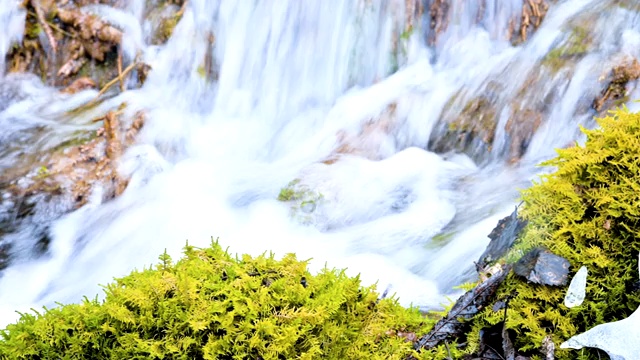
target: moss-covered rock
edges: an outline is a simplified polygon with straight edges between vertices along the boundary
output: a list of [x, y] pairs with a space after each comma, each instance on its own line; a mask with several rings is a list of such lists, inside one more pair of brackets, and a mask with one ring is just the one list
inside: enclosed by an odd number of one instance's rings
[[594, 99], [592, 107], [597, 111], [605, 110], [611, 107], [611, 103], [618, 106], [625, 103], [629, 100], [628, 95], [631, 89], [627, 89], [630, 83], [635, 83], [640, 77], [640, 62], [635, 58], [624, 58], [610, 70], [610, 74], [607, 79], [607, 83], [601, 92], [599, 96]]
[[590, 34], [586, 24], [580, 24], [572, 27], [563, 41], [557, 46], [552, 49], [542, 60], [542, 65], [550, 68], [553, 73], [557, 73], [564, 67], [581, 59], [592, 49], [594, 40], [592, 35]]
[[430, 141], [430, 150], [440, 153], [451, 151], [463, 152], [478, 161], [492, 149], [497, 124], [498, 106], [498, 99], [495, 92], [491, 91], [494, 84], [486, 84], [487, 89], [485, 94], [469, 98], [463, 93], [459, 93], [453, 96], [443, 109], [441, 125], [442, 129], [433, 132]]
[[[601, 323], [627, 318], [640, 304], [638, 261], [640, 226], [640, 163], [637, 158], [640, 151], [640, 114], [629, 113], [626, 109], [621, 109], [598, 121], [601, 127], [595, 130], [583, 130], [587, 136], [586, 144], [558, 151], [558, 157], [542, 165], [557, 167], [554, 173], [543, 176], [542, 180], [523, 193], [524, 206], [521, 215], [530, 222], [522, 237], [505, 260], [514, 261], [528, 249], [539, 246], [547, 248], [570, 261], [572, 274], [585, 265], [589, 271], [585, 302], [580, 306], [570, 309], [562, 304], [567, 288], [533, 284], [513, 274], [506, 280], [498, 294], [499, 299], [510, 298], [505, 323], [515, 334], [515, 344], [522, 352], [540, 356], [539, 349], [546, 336], [550, 335], [555, 343], [559, 344], [574, 335]], [[505, 312], [488, 307], [475, 321], [472, 337], [482, 329], [503, 322]], [[558, 359], [599, 359], [597, 350], [557, 350], [556, 355]], [[477, 337], [469, 343], [478, 343]]]
[[404, 309], [393, 299], [379, 299], [373, 287], [362, 287], [358, 278], [347, 277], [344, 272], [326, 269], [315, 275], [308, 273], [305, 263], [288, 254], [281, 261], [269, 256], [233, 258], [215, 242], [210, 248], [200, 249], [186, 246], [184, 258], [175, 263], [165, 254], [156, 268], [137, 271], [106, 286], [104, 301], [86, 299], [80, 304], [67, 305], [33, 314], [23, 314], [19, 321], [0, 333], [0, 358], [19, 359], [241, 359], [404, 359], [411, 355], [422, 356], [414, 352], [411, 340], [430, 323], [417, 309]]

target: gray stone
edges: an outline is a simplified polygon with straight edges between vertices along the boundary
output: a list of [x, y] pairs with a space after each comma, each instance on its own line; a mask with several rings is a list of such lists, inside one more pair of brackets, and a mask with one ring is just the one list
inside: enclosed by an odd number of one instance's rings
[[567, 284], [570, 264], [568, 260], [560, 256], [554, 254], [548, 250], [540, 248], [535, 248], [523, 256], [516, 264], [514, 268], [514, 272], [532, 282], [545, 285], [563, 286]]

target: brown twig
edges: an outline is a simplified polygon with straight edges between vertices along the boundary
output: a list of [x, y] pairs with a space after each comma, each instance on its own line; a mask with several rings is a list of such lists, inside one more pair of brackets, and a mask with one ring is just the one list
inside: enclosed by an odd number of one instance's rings
[[137, 66], [139, 64], [136, 62], [132, 62], [128, 67], [123, 70], [121, 74], [119, 72], [119, 75], [104, 85], [102, 89], [99, 92], [95, 99], [90, 102], [86, 105], [92, 104], [98, 101], [99, 98], [107, 92], [109, 88], [116, 84], [122, 78], [123, 78]]
[[31, 4], [35, 11], [38, 21], [43, 28], [49, 41], [54, 53], [57, 52], [57, 42], [54, 37], [49, 23], [45, 20], [45, 16], [40, 3], [40, 0], [30, 0]]
[[122, 70], [122, 52], [120, 48], [119, 47], [118, 54], [117, 63], [118, 77], [120, 84], [120, 88], [121, 92], [125, 92], [125, 87]]
[[177, 17], [181, 17], [184, 13], [188, 4], [188, 0], [186, 0], [182, 5], [181, 7], [175, 15]]

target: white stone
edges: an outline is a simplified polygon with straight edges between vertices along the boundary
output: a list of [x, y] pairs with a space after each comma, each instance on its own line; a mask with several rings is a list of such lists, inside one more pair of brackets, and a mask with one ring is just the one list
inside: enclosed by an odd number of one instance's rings
[[598, 348], [606, 352], [612, 360], [640, 360], [640, 307], [632, 315], [623, 320], [598, 325], [591, 329], [581, 334], [574, 336], [559, 346], [565, 348], [580, 349], [584, 347]]
[[566, 307], [572, 308], [581, 305], [585, 298], [586, 294], [586, 283], [588, 272], [587, 268], [583, 265], [574, 276], [570, 284], [565, 297], [564, 303]]

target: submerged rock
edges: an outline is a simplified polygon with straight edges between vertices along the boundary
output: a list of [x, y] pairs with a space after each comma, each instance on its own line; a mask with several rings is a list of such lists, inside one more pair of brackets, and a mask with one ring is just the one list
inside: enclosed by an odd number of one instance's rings
[[548, 250], [540, 248], [535, 248], [527, 253], [518, 261], [514, 267], [514, 272], [532, 282], [545, 285], [550, 285], [561, 286], [567, 284], [570, 262], [566, 259], [552, 253]]

